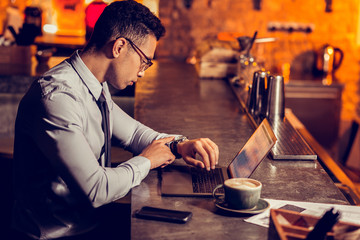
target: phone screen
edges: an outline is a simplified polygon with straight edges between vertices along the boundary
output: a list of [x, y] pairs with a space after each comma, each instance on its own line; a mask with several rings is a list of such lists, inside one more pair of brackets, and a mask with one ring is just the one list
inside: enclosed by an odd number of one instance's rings
[[191, 217], [193, 213], [186, 211], [182, 211], [165, 209], [146, 206], [145, 206], [140, 209], [140, 210], [136, 211], [135, 216], [139, 218], [149, 219], [156, 220], [166, 221], [170, 222], [183, 223], [187, 222]]

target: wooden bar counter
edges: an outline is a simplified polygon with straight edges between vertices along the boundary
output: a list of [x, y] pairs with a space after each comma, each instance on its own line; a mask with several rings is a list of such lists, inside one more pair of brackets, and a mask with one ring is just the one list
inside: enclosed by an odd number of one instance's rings
[[[242, 112], [240, 104], [236, 98], [227, 82], [223, 80], [199, 80], [194, 66], [183, 63], [157, 61], [146, 73], [145, 77], [138, 81], [135, 93], [135, 118], [156, 130], [161, 132], [182, 134], [191, 138], [208, 137], [218, 144], [220, 151], [219, 166], [227, 166], [236, 154], [254, 131], [246, 115]], [[209, 198], [173, 197], [162, 197], [159, 190], [160, 183], [157, 170], [152, 170], [142, 183], [132, 190], [131, 208], [132, 213], [144, 206], [151, 206], [179, 210], [190, 211], [194, 214], [192, 218], [187, 224], [177, 224], [157, 221], [137, 219], [131, 216], [131, 239], [261, 239], [267, 239], [268, 229], [243, 221], [249, 215], [239, 216], [229, 215], [219, 210], [215, 207], [213, 199]], [[262, 198], [341, 204], [348, 204], [347, 200], [335, 185], [318, 161], [276, 161], [266, 158], [250, 177], [259, 180], [263, 183]], [[181, 163], [182, 159], [176, 162]]]

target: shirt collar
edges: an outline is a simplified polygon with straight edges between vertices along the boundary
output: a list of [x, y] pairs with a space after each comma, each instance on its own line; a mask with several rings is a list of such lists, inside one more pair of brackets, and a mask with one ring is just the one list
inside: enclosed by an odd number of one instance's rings
[[[87, 87], [96, 100], [98, 100], [103, 89], [103, 85], [107, 85], [105, 84], [107, 83], [101, 84], [97, 79], [87, 67], [79, 55], [79, 50], [76, 50], [74, 54], [70, 57], [70, 63], [73, 67], [83, 82]], [[107, 86], [104, 88], [107, 89]]]

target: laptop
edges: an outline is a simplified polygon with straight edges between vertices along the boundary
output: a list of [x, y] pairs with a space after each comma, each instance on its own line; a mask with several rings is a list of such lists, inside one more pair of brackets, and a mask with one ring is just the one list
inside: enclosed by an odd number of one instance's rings
[[264, 119], [242, 148], [236, 155], [227, 168], [223, 167], [217, 167], [213, 170], [209, 171], [186, 165], [170, 165], [163, 169], [161, 173], [161, 194], [164, 196], [212, 196], [212, 191], [216, 185], [221, 184], [228, 178], [248, 178], [267, 155], [277, 140], [267, 119]]

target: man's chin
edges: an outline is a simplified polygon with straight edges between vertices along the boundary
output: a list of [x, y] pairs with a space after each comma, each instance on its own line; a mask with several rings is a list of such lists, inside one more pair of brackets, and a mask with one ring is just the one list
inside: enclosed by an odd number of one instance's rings
[[120, 85], [120, 86], [116, 84], [113, 84], [108, 82], [109, 85], [111, 85], [111, 87], [115, 88], [117, 90], [123, 90], [128, 86], [124, 86]]
[[112, 87], [118, 90], [123, 90], [129, 86], [133, 86], [134, 85], [136, 81], [132, 81], [128, 83], [126, 84], [128, 85], [122, 84], [116, 84], [108, 82]]

